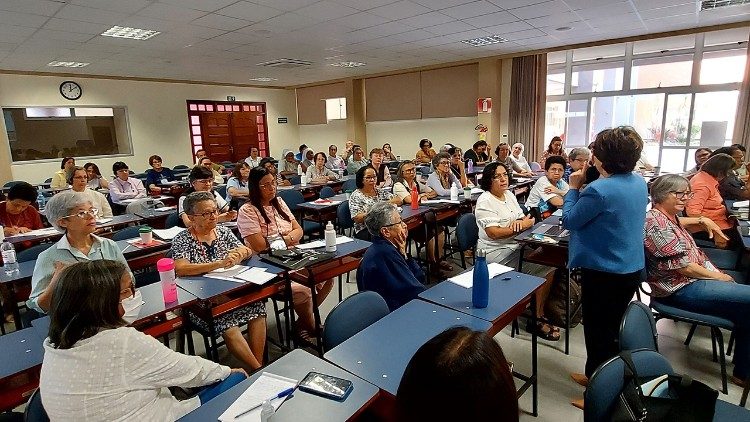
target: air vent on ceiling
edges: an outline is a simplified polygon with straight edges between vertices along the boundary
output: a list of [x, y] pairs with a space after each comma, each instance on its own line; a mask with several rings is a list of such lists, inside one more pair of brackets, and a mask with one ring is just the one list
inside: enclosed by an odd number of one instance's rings
[[744, 5], [750, 4], [750, 0], [705, 0], [701, 2], [701, 11], [707, 10], [711, 10], [724, 7]]
[[288, 69], [309, 66], [314, 63], [310, 61], [301, 60], [297, 59], [281, 58], [282, 59], [273, 60], [256, 64], [259, 66]]

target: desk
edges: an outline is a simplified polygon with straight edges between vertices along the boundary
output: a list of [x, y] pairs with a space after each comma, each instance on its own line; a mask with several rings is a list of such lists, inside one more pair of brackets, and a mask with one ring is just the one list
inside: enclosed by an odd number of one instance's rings
[[165, 228], [166, 219], [170, 215], [178, 211], [176, 206], [172, 206], [169, 210], [159, 211], [155, 210], [141, 211], [134, 213], [139, 217], [145, 220], [146, 223], [152, 227], [161, 229]]
[[9, 298], [6, 298], [4, 306], [10, 309], [14, 317], [15, 330], [20, 330], [22, 327], [19, 307], [17, 306], [18, 302], [26, 300], [30, 292], [30, 282], [36, 262], [36, 260], [19, 262], [19, 271], [10, 275], [0, 268], [0, 285], [3, 289], [7, 289]]
[[[475, 308], [472, 304], [472, 289], [467, 289], [449, 281], [444, 281], [421, 293], [420, 298], [462, 313], [490, 322], [492, 325], [488, 332], [492, 337], [516, 318], [530, 305], [532, 312], [532, 317], [536, 320], [535, 292], [546, 282], [542, 278], [520, 273], [514, 271], [497, 276], [490, 280], [489, 303], [487, 308]], [[532, 415], [537, 416], [538, 392], [537, 359], [537, 335], [532, 331], [532, 373], [528, 376], [515, 372], [513, 374], [525, 382], [518, 391], [520, 397], [531, 385], [532, 389]]]
[[438, 334], [453, 326], [465, 326], [478, 331], [488, 331], [493, 326], [490, 322], [437, 305], [420, 300], [412, 300], [331, 350], [324, 355], [325, 359], [369, 382], [395, 397], [406, 366], [419, 347]]
[[336, 218], [336, 211], [341, 202], [349, 200], [345, 194], [338, 194], [326, 199], [334, 202], [338, 201], [338, 203], [330, 203], [318, 204], [314, 201], [304, 202], [298, 205], [302, 210], [304, 219], [306, 212], [313, 214], [312, 220], [321, 224], [325, 223], [326, 217], [333, 222]]
[[39, 371], [43, 358], [44, 352], [43, 345], [44, 337], [40, 337], [34, 328], [28, 328], [0, 336], [0, 349], [4, 356], [0, 369], [0, 411], [10, 410], [26, 401], [30, 393], [39, 386]]
[[[177, 310], [192, 304], [198, 300], [196, 297], [185, 290], [177, 288], [177, 293], [178, 297], [177, 301], [164, 304], [161, 283], [157, 282], [139, 288], [144, 303], [141, 308], [137, 320], [130, 324], [140, 331], [157, 338], [162, 337], [181, 328], [184, 322], [184, 317], [180, 315], [173, 318], [167, 318], [167, 313]], [[191, 338], [192, 337], [188, 336], [189, 354], [194, 354]]]
[[196, 422], [215, 421], [254, 381], [258, 379], [263, 371], [294, 379], [300, 381], [309, 371], [315, 371], [350, 380], [353, 384], [353, 390], [343, 402], [328, 399], [298, 390], [284, 403], [274, 415], [272, 419], [276, 422], [305, 420], [307, 422], [326, 421], [344, 421], [354, 418], [375, 399], [379, 392], [375, 386], [311, 354], [299, 349], [295, 349], [254, 374], [246, 380], [208, 402], [179, 420], [183, 422]]

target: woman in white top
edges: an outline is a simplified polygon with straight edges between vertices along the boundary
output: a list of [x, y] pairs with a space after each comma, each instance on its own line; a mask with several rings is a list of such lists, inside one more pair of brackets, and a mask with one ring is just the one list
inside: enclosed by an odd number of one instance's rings
[[109, 181], [101, 175], [101, 173], [97, 165], [93, 163], [89, 162], [83, 166], [87, 173], [88, 179], [87, 186], [92, 189], [109, 189]]
[[314, 155], [314, 165], [307, 166], [306, 175], [309, 183], [326, 183], [329, 181], [334, 181], [338, 179], [338, 174], [326, 167], [326, 156], [324, 152], [319, 152]]
[[251, 146], [249, 150], [249, 156], [243, 161], [246, 163], [252, 168], [259, 166], [261, 160], [263, 158], [259, 156], [259, 151], [258, 147], [254, 146]]
[[[517, 268], [519, 253], [519, 245], [513, 238], [534, 225], [534, 218], [529, 215], [525, 215], [520, 207], [514, 194], [508, 188], [511, 182], [509, 169], [503, 163], [494, 162], [485, 165], [479, 185], [485, 191], [477, 200], [475, 215], [479, 233], [477, 249], [482, 249], [486, 251], [487, 262], [495, 262]], [[528, 263], [524, 263], [522, 272], [548, 278], [537, 294], [537, 314], [543, 319], [544, 311], [544, 305], [554, 278], [554, 270], [548, 267]], [[540, 323], [536, 328], [537, 334], [546, 339], [556, 341], [560, 337], [558, 329], [546, 323]]]
[[335, 171], [342, 170], [346, 168], [346, 161], [342, 158], [337, 156], [337, 146], [333, 144], [329, 146], [329, 154], [325, 166], [330, 169]]
[[[242, 381], [246, 376], [243, 369], [233, 369], [199, 357], [180, 354], [165, 346], [156, 339], [129, 327], [123, 317], [138, 313], [141, 302], [136, 296], [136, 290], [126, 266], [120, 262], [108, 260], [78, 262], [62, 270], [54, 288], [50, 317], [49, 337], [44, 341], [45, 357], [41, 368], [40, 391], [43, 406], [52, 421], [175, 421], [215, 396], [218, 392]], [[169, 391], [168, 387], [200, 387], [212, 385], [193, 397], [179, 402]]]
[[435, 155], [432, 159], [432, 164], [435, 170], [428, 176], [427, 185], [435, 191], [437, 192], [438, 196], [450, 196], [450, 189], [455, 183], [460, 190], [463, 186], [460, 181], [451, 170], [450, 165], [451, 156], [448, 153], [442, 152]]
[[523, 155], [524, 147], [523, 143], [515, 143], [512, 148], [512, 152], [510, 156], [511, 160], [519, 166], [522, 170], [530, 172], [532, 171], [528, 162]]
[[249, 194], [248, 181], [250, 170], [253, 167], [246, 162], [240, 162], [235, 165], [232, 173], [232, 177], [228, 179], [227, 183], [226, 202], [231, 203], [232, 199], [238, 199], [244, 202], [247, 198]]
[[308, 148], [302, 151], [302, 158], [301, 162], [302, 170], [306, 174], [307, 170], [310, 166], [314, 166], [314, 151]]
[[237, 215], [237, 211], [233, 210], [229, 210], [229, 204], [215, 191], [213, 191], [213, 174], [211, 169], [203, 166], [196, 166], [191, 171], [188, 177], [191, 187], [187, 189], [179, 199], [178, 204], [178, 213], [185, 227], [191, 227], [193, 223], [189, 217], [185, 212], [183, 205], [186, 197], [191, 193], [196, 192], [213, 192], [219, 210], [218, 223], [236, 220]]
[[83, 167], [75, 166], [69, 176], [68, 182], [71, 186], [72, 190], [76, 192], [80, 192], [88, 196], [94, 208], [98, 209], [99, 212], [97, 217], [106, 218], [110, 218], [114, 216], [110, 205], [105, 196], [101, 193], [93, 189], [89, 189], [87, 185], [88, 179], [87, 172]]

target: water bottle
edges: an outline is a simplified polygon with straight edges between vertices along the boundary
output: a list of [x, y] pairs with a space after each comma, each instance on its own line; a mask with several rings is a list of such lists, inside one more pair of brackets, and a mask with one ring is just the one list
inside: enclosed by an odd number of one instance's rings
[[467, 165], [468, 173], [472, 173], [473, 171], [473, 164], [474, 164], [472, 159], [470, 159], [467, 161]]
[[468, 187], [465, 187], [463, 191], [464, 199], [468, 200], [471, 199], [471, 188], [467, 186]]
[[411, 194], [411, 209], [413, 210], [417, 210], [419, 206], [419, 201], [418, 186], [416, 181], [415, 181], [411, 189], [410, 196]]
[[475, 260], [473, 271], [472, 303], [475, 308], [485, 308], [488, 306], [489, 292], [489, 273], [486, 258], [486, 252], [482, 248], [476, 251]]
[[340, 168], [338, 170], [338, 178], [341, 179], [343, 178], [344, 174], [344, 170]]
[[169, 258], [162, 258], [157, 261], [157, 267], [161, 284], [164, 301], [166, 303], [172, 303], [177, 301], [177, 289], [175, 271], [175, 264], [173, 259]]
[[301, 186], [306, 186], [308, 181], [307, 179], [307, 175], [306, 174], [302, 174], [300, 177], [300, 180]]
[[274, 407], [270, 402], [269, 400], [264, 400], [262, 403], [260, 418], [261, 422], [268, 422], [272, 419], [271, 418], [275, 412], [275, 408]]
[[40, 211], [44, 209], [46, 204], [46, 199], [41, 190], [38, 191], [37, 200], [38, 208]]
[[297, 174], [300, 176], [304, 175], [303, 174], [303, 172], [301, 164], [298, 164], [297, 169]]
[[458, 199], [458, 195], [459, 189], [456, 183], [454, 182], [450, 190], [450, 200], [453, 201], [457, 201]]
[[325, 228], [324, 234], [325, 242], [325, 252], [336, 252], [336, 233], [334, 227], [329, 220]]
[[7, 275], [10, 275], [19, 271], [19, 268], [16, 257], [16, 252], [13, 244], [5, 240], [4, 232], [4, 228], [0, 225], [0, 242], [2, 242], [0, 245], [0, 254], [1, 254], [4, 266], [3, 267]]

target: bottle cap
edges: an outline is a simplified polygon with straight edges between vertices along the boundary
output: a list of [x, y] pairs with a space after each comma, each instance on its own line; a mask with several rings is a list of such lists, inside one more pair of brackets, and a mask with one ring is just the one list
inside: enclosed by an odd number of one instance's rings
[[160, 272], [174, 270], [175, 266], [174, 260], [170, 258], [162, 258], [157, 261], [157, 271]]
[[477, 249], [475, 256], [478, 257], [486, 257], [486, 251], [483, 249]]

